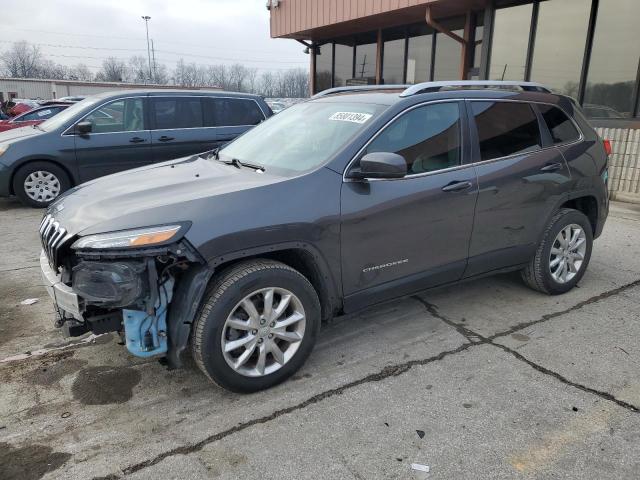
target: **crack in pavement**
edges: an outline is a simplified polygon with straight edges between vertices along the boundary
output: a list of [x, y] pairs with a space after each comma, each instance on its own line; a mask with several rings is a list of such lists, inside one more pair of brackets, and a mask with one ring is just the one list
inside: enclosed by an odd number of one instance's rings
[[[452, 327], [468, 341], [455, 349], [442, 352], [439, 354], [425, 359], [413, 360], [399, 364], [385, 367], [380, 371], [343, 385], [317, 394], [295, 405], [278, 410], [268, 415], [244, 422], [221, 432], [211, 435], [196, 443], [180, 446], [161, 453], [152, 458], [121, 469], [122, 475], [127, 476], [139, 471], [157, 464], [169, 457], [177, 455], [187, 455], [201, 450], [208, 445], [256, 425], [263, 424], [287, 414], [300, 410], [334, 396], [361, 385], [379, 381], [404, 374], [415, 366], [420, 366], [439, 361], [449, 356], [455, 355], [477, 345], [491, 345], [507, 352], [537, 370], [575, 388], [588, 392], [615, 403], [636, 413], [640, 411], [637, 407], [617, 399], [607, 392], [603, 392], [572, 382], [559, 374], [534, 363], [507, 347], [492, 342], [495, 338], [509, 334], [532, 325], [549, 320], [618, 294], [630, 288], [640, 285], [640, 279], [625, 285], [590, 298], [565, 310], [545, 315], [540, 319], [535, 321], [522, 323], [504, 332], [485, 337], [469, 329], [465, 326], [452, 321], [438, 311], [437, 307], [417, 296], [410, 297], [421, 303], [430, 314]], [[95, 477], [91, 480], [115, 480], [122, 477], [113, 473], [106, 476]]]
[[[465, 326], [454, 322], [438, 311], [438, 307], [416, 295], [412, 297], [423, 305], [430, 314], [454, 328], [470, 342], [474, 345], [483, 344], [490, 345], [500, 349], [508, 353], [538, 371], [548, 376], [555, 378], [563, 383], [588, 393], [596, 395], [606, 400], [613, 402], [622, 407], [635, 413], [640, 413], [640, 408], [634, 405], [619, 399], [607, 392], [598, 390], [572, 381], [560, 374], [530, 360], [521, 354], [506, 346], [494, 342], [495, 336], [485, 337], [469, 329]], [[546, 321], [585, 306], [620, 293], [631, 286], [627, 284], [626, 288], [621, 287], [617, 289], [599, 295], [580, 303], [575, 306], [564, 311], [543, 316], [545, 322]], [[530, 322], [526, 325], [528, 326], [533, 323]], [[638, 284], [640, 281], [632, 283]], [[542, 321], [537, 321], [534, 323], [539, 323]]]
[[[435, 362], [464, 351], [475, 344], [465, 343], [455, 349], [442, 352], [437, 355], [422, 359], [408, 361], [400, 364], [387, 366], [378, 372], [370, 374], [362, 378], [332, 389], [317, 394], [295, 405], [278, 410], [268, 415], [244, 422], [221, 432], [212, 435], [196, 443], [177, 447], [159, 454], [151, 459], [128, 466], [120, 471], [126, 476], [154, 465], [169, 457], [176, 455], [186, 455], [200, 450], [212, 443], [256, 425], [265, 423], [287, 414], [300, 410], [334, 396], [339, 395], [351, 389], [364, 384], [381, 381], [388, 378], [401, 375], [416, 366], [422, 366]], [[121, 478], [114, 474], [100, 477], [95, 477], [91, 480], [100, 480]]]
[[35, 265], [31, 266], [28, 266], [18, 267], [6, 269], [0, 269], [0, 273], [4, 273], [8, 272], [17, 271], [34, 268], [37, 268], [41, 265]]
[[543, 315], [540, 319], [535, 320], [518, 324], [504, 331], [496, 333], [488, 337], [488, 340], [492, 341], [500, 337], [510, 335], [518, 331], [529, 327], [567, 314], [580, 309], [586, 306], [590, 305], [617, 295], [629, 289], [640, 286], [640, 279], [638, 279], [611, 290], [606, 291], [602, 293], [580, 302], [564, 310]]

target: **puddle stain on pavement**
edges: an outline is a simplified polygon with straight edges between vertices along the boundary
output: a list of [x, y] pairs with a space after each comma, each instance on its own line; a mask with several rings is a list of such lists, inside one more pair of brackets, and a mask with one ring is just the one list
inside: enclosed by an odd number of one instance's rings
[[0, 469], [2, 480], [37, 480], [43, 477], [45, 474], [56, 470], [66, 463], [72, 455], [68, 453], [54, 452], [51, 447], [44, 445], [29, 445], [19, 448], [7, 443], [0, 442]]
[[141, 381], [141, 375], [136, 369], [125, 367], [96, 366], [80, 370], [72, 385], [72, 392], [74, 399], [85, 405], [98, 405], [117, 404], [124, 403], [131, 399], [133, 395], [133, 388]]

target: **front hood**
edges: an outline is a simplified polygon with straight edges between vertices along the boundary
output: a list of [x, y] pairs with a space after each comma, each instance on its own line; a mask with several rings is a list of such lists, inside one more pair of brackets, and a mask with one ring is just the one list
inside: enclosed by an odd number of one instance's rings
[[0, 144], [5, 143], [11, 143], [15, 141], [41, 134], [46, 133], [39, 129], [32, 126], [24, 126], [26, 127], [14, 128], [0, 133]]
[[190, 157], [148, 166], [100, 178], [73, 188], [51, 205], [47, 211], [72, 235], [83, 235], [180, 222], [185, 222], [197, 217], [203, 210], [215, 208], [216, 203], [213, 197], [246, 191], [281, 181], [283, 177], [260, 173], [248, 168], [241, 169], [213, 160], [206, 160], [200, 157]]

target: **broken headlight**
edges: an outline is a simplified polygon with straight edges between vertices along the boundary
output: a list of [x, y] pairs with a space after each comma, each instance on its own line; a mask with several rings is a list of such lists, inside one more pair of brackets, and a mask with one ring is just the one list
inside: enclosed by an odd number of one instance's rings
[[100, 306], [117, 307], [123, 307], [131, 305], [141, 298], [147, 289], [148, 282], [143, 274], [146, 270], [144, 262], [138, 261], [106, 262], [82, 261], [72, 270], [72, 285], [75, 292], [89, 303]]

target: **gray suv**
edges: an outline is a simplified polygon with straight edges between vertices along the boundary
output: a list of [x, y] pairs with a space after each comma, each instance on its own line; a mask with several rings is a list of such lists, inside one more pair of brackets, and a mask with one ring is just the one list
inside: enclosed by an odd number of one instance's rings
[[118, 331], [132, 354], [143, 357], [160, 356], [171, 367], [181, 366], [185, 350], [190, 350], [198, 366], [211, 379], [229, 390], [247, 392], [267, 388], [291, 376], [310, 354], [323, 319], [417, 291], [499, 272], [519, 270], [528, 286], [548, 294], [566, 293], [580, 281], [589, 263], [593, 239], [599, 237], [608, 214], [606, 145], [591, 128], [574, 102], [533, 83], [450, 82], [421, 84], [408, 87], [356, 87], [330, 90], [285, 110], [221, 149], [112, 175], [72, 189], [49, 207], [40, 226], [43, 250], [40, 261], [44, 280], [58, 311], [57, 323], [69, 335]]
[[74, 186], [95, 178], [128, 169], [152, 164], [209, 150], [225, 144], [272, 115], [271, 109], [260, 96], [227, 92], [215, 92], [180, 90], [130, 90], [96, 95], [79, 102], [39, 125], [20, 128], [0, 133], [0, 196], [16, 195], [24, 204], [36, 207], [46, 207], [60, 194]]

